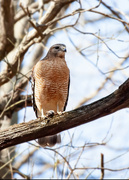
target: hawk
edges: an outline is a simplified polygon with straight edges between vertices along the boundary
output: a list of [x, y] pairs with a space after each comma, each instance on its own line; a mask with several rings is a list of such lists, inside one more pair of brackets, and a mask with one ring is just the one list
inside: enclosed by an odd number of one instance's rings
[[[33, 108], [35, 112], [37, 117], [42, 117], [46, 116], [49, 112], [54, 111], [54, 113], [64, 112], [67, 104], [69, 92], [70, 76], [69, 68], [67, 66], [65, 59], [66, 46], [63, 44], [54, 44], [49, 50], [46, 56], [46, 57], [39, 61], [37, 63], [33, 68], [32, 73], [32, 78], [33, 86], [32, 84], [33, 98]], [[38, 139], [38, 143], [42, 146], [53, 146], [57, 143], [61, 143], [61, 138], [60, 134], [56, 135], [48, 136]]]

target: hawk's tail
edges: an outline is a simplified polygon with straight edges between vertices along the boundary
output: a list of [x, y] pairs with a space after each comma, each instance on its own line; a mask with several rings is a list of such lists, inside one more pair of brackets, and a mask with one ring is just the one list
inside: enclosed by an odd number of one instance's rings
[[58, 143], [61, 143], [61, 135], [59, 134], [57, 134], [55, 135], [43, 137], [38, 139], [38, 143], [43, 147], [47, 146], [51, 147]]

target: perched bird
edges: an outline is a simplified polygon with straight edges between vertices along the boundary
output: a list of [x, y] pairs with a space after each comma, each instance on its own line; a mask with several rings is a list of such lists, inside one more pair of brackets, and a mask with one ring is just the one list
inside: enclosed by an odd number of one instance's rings
[[[37, 62], [37, 63], [33, 68], [32, 72], [32, 76], [33, 104], [33, 108], [35, 112], [37, 117], [43, 117], [47, 115], [50, 111], [54, 111], [54, 113], [56, 113], [63, 112], [65, 109], [67, 104], [69, 92], [70, 77], [70, 73], [66, 63], [65, 58], [66, 46], [63, 44], [54, 44], [49, 50], [45, 58]], [[42, 146], [53, 146], [57, 143], [61, 143], [61, 138], [60, 134], [56, 135], [48, 136], [38, 139], [38, 143]]]

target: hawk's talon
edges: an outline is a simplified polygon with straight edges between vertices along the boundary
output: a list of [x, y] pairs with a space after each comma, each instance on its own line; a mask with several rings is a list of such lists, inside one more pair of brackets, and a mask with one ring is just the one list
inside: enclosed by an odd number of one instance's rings
[[43, 125], [46, 125], [47, 123], [45, 121], [40, 123]]
[[47, 120], [47, 125], [50, 121], [51, 120]]
[[63, 112], [60, 111], [56, 113], [59, 115], [60, 115], [64, 114], [64, 110]]
[[46, 116], [42, 116], [38, 118], [40, 118], [40, 120], [48, 118]]
[[48, 111], [47, 110], [46, 117], [53, 117], [55, 114], [56, 113], [52, 110]]

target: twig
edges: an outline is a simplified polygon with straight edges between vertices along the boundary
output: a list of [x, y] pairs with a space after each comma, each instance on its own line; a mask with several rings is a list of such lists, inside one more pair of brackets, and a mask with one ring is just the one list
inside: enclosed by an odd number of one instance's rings
[[98, 170], [104, 169], [105, 170], [114, 172], [118, 171], [129, 170], [129, 167], [118, 169], [112, 169], [108, 168], [94, 167], [85, 167], [81, 168], [77, 168], [73, 169], [74, 171], [77, 170], [85, 170], [89, 169]]
[[113, 16], [109, 15], [99, 11], [94, 10], [90, 10], [88, 11], [92, 12], [103, 15], [104, 16], [118, 21], [128, 26], [129, 26], [129, 23], [119, 18], [117, 18]]
[[101, 177], [100, 178], [101, 180], [104, 179], [104, 154], [101, 153]]
[[39, 29], [33, 22], [31, 19], [31, 17], [28, 9], [27, 7], [25, 11], [25, 9], [20, 2], [20, 6], [26, 15], [29, 17], [28, 20], [31, 24], [33, 28], [34, 27], [37, 31], [38, 33], [41, 37], [43, 40], [44, 37], [40, 30]]
[[[13, 172], [11, 173], [17, 173], [18, 174], [25, 179], [30, 179], [30, 177], [21, 172], [16, 168], [12, 166], [12, 170]], [[7, 163], [6, 167], [9, 169], [10, 167]], [[4, 163], [0, 161], [0, 164], [3, 164], [4, 167]], [[3, 176], [2, 178], [4, 178]]]
[[[33, 3], [28, 6], [29, 12], [31, 14], [33, 14], [40, 9], [38, 7], [38, 2], [35, 2]], [[14, 23], [18, 22], [20, 20], [26, 16], [26, 14], [21, 10], [19, 11], [18, 11], [16, 15], [14, 17]]]
[[121, 20], [123, 21], [121, 21], [125, 28], [128, 33], [129, 33], [129, 22], [127, 25], [127, 22], [125, 23], [119, 14], [119, 13], [114, 10], [109, 6], [105, 3], [103, 1], [102, 4], [107, 8], [117, 17]]
[[57, 153], [61, 158], [62, 156], [62, 158], [66, 163], [71, 173], [73, 173], [73, 177], [75, 178], [75, 176], [73, 172], [73, 170], [71, 166], [65, 157], [60, 153], [54, 149], [49, 148], [45, 147], [44, 149], [50, 150]]

